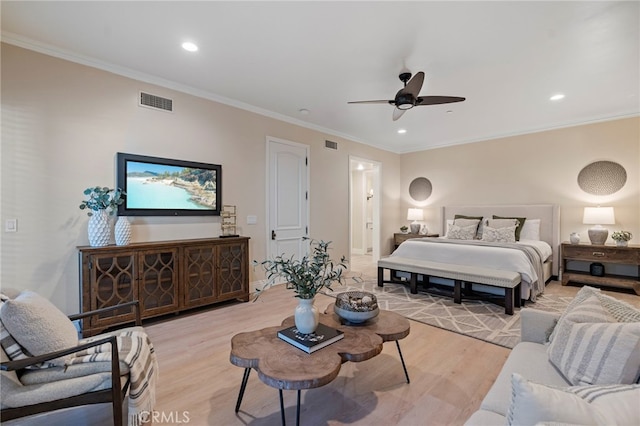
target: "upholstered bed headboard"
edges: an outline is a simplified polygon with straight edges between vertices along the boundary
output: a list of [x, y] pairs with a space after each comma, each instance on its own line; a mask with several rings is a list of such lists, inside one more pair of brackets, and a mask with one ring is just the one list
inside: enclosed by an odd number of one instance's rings
[[549, 204], [537, 204], [535, 205], [476, 205], [454, 206], [446, 206], [442, 208], [442, 229], [447, 230], [447, 219], [453, 220], [456, 214], [475, 216], [492, 217], [492, 215], [523, 217], [541, 220], [540, 231], [540, 239], [546, 242], [551, 246], [553, 253], [552, 274], [558, 277], [559, 265], [560, 237], [560, 209], [559, 205]]

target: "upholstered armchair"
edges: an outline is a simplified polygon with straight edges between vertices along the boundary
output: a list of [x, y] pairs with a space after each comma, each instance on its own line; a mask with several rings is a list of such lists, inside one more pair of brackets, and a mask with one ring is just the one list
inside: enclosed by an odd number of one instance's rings
[[[5, 421], [64, 408], [90, 404], [111, 402], [114, 425], [122, 425], [127, 406], [123, 401], [130, 389], [133, 366], [124, 361], [122, 336], [145, 336], [138, 341], [145, 340], [146, 336], [141, 325], [138, 301], [121, 304], [64, 318], [73, 326], [71, 321], [127, 307], [135, 310], [136, 326], [108, 332], [88, 339], [79, 339], [75, 345], [41, 354], [43, 348], [34, 348], [28, 337], [20, 334], [23, 325], [28, 329], [39, 325], [29, 323], [33, 321], [47, 321], [46, 315], [56, 316], [62, 313], [49, 302], [30, 292], [24, 292], [14, 299], [4, 297], [0, 308], [1, 342], [1, 384], [0, 421]], [[35, 318], [26, 315], [14, 325], [16, 314], [13, 310], [24, 308], [19, 303], [23, 293], [29, 293], [26, 298], [27, 302], [46, 305], [45, 315], [39, 305]], [[151, 364], [157, 368], [152, 347], [149, 342]], [[24, 350], [24, 355], [16, 357], [16, 351]], [[148, 377], [137, 374], [137, 380]], [[55, 324], [60, 318], [50, 320]]]

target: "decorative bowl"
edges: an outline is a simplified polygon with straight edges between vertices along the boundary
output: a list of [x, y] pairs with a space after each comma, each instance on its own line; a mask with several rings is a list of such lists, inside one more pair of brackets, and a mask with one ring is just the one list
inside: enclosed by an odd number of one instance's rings
[[336, 297], [336, 302], [334, 306], [334, 311], [337, 315], [348, 323], [359, 324], [375, 317], [379, 314], [379, 310], [376, 296], [367, 292], [355, 291], [339, 293]]

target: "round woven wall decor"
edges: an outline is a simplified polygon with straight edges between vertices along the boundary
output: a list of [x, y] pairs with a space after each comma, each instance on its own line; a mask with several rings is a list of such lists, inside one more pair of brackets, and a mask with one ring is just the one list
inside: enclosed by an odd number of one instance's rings
[[432, 192], [432, 184], [428, 179], [423, 177], [419, 177], [412, 181], [409, 187], [409, 193], [412, 199], [416, 201], [423, 201], [427, 200], [430, 196]]
[[597, 161], [586, 166], [579, 172], [577, 180], [581, 189], [590, 194], [595, 195], [610, 195], [618, 191], [625, 185], [627, 178], [627, 173], [623, 166], [617, 163], [609, 161]]

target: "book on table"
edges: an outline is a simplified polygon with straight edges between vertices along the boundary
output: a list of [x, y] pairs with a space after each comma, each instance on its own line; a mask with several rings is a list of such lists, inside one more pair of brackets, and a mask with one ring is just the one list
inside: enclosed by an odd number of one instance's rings
[[308, 334], [300, 333], [295, 326], [289, 327], [278, 332], [278, 337], [288, 343], [308, 353], [312, 353], [340, 340], [344, 337], [344, 333], [341, 331], [325, 325], [320, 322], [315, 332]]

